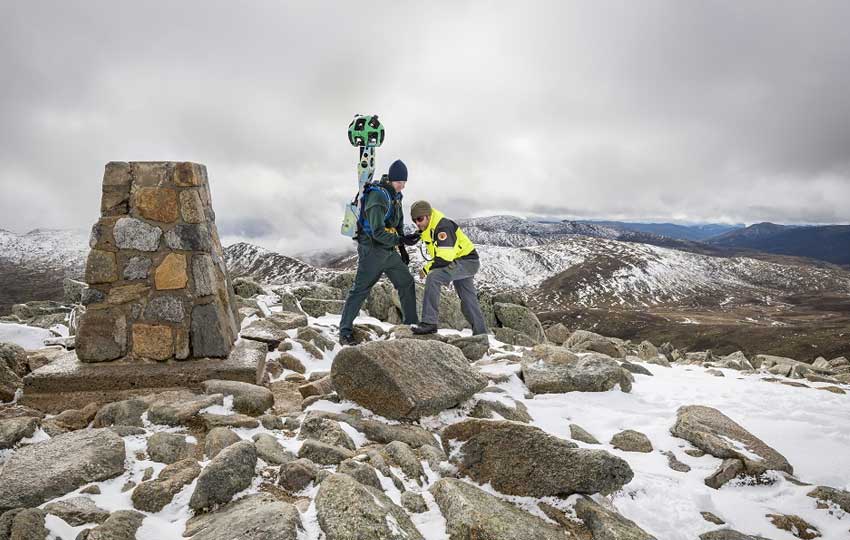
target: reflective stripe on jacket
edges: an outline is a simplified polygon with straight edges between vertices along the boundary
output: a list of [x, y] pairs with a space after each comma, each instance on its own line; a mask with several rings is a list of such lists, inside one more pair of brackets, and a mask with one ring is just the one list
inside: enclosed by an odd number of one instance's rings
[[453, 261], [463, 258], [478, 259], [478, 255], [472, 242], [463, 232], [456, 223], [446, 217], [436, 209], [432, 209], [428, 227], [421, 233], [421, 239], [427, 247], [429, 260], [422, 269], [427, 273], [434, 269], [447, 266]]

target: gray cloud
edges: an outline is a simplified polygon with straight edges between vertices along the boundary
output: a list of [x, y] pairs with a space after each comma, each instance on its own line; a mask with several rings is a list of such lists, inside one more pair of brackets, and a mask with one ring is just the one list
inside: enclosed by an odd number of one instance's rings
[[406, 200], [428, 199], [454, 217], [504, 213], [565, 217], [746, 222], [846, 222], [850, 190], [850, 69], [850, 35], [845, 28], [850, 12], [847, 2], [791, 3], [761, 2], [553, 2], [497, 7], [481, 2], [364, 5], [350, 2], [290, 3], [170, 2], [138, 3], [106, 1], [78, 3], [34, 1], [8, 7], [0, 21], [0, 227], [20, 231], [36, 227], [87, 227], [97, 219], [100, 174], [109, 160], [194, 160], [208, 165], [219, 226], [225, 239], [254, 238], [269, 247], [290, 253], [347, 244], [337, 233], [343, 203], [353, 194], [356, 151], [346, 142], [344, 129], [354, 112], [380, 112], [389, 137], [378, 153], [380, 170], [400, 156], [410, 169]]

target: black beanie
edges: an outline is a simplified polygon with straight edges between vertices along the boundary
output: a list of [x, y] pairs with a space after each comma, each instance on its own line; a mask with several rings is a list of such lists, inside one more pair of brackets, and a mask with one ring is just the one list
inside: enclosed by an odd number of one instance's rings
[[407, 181], [408, 174], [406, 165], [400, 160], [395, 160], [391, 165], [388, 172], [389, 181]]

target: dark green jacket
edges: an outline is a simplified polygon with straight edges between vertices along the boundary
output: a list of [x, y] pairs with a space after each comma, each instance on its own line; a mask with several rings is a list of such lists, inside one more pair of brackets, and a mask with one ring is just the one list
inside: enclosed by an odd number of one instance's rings
[[[404, 226], [401, 194], [397, 194], [391, 184], [381, 182], [381, 187], [387, 190], [391, 198], [390, 204], [394, 207], [388, 219], [384, 221], [388, 208], [388, 202], [385, 196], [376, 190], [368, 192], [365, 204], [365, 215], [372, 229], [371, 238], [364, 233], [360, 233], [358, 239], [386, 249], [394, 249], [399, 243], [399, 238]], [[393, 228], [398, 232], [390, 232], [385, 229]]]

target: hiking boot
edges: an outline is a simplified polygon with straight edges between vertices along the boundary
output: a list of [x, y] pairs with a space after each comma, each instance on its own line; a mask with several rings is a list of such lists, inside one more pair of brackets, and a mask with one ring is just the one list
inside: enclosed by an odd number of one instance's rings
[[340, 335], [339, 340], [338, 339], [339, 344], [343, 346], [343, 347], [356, 345], [356, 341], [352, 335]]
[[412, 333], [418, 335], [433, 334], [437, 332], [438, 327], [436, 324], [426, 323], [419, 323], [421, 324], [411, 326]]

